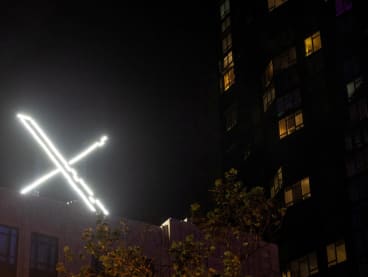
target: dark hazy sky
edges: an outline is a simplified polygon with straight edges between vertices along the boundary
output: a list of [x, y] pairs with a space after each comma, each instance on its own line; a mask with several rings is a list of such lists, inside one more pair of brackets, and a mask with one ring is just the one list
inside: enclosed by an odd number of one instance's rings
[[[70, 157], [104, 133], [109, 134], [110, 140], [106, 148], [95, 153], [77, 167], [81, 174], [111, 210], [113, 214], [158, 223], [170, 216], [183, 217], [190, 203], [201, 199], [218, 171], [218, 151], [217, 94], [216, 20], [213, 8], [204, 2], [150, 1], [121, 1], [119, 6], [116, 1], [80, 4], [54, 3], [27, 1], [31, 4], [2, 4], [0, 19], [0, 127], [1, 133], [0, 160], [2, 167], [0, 175], [1, 185], [18, 189], [52, 167], [50, 163], [14, 116], [19, 111], [27, 112], [35, 117], [66, 156]], [[40, 190], [40, 195], [59, 199], [67, 200], [75, 197], [62, 179], [56, 178]]]

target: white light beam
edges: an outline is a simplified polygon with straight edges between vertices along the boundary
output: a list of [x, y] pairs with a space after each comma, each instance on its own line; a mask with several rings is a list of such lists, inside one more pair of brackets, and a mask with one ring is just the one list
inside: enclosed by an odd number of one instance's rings
[[[106, 136], [102, 136], [99, 141], [98, 141], [94, 143], [86, 149], [71, 159], [68, 163], [69, 165], [73, 165], [87, 156], [93, 152], [98, 148], [99, 148], [103, 147], [108, 139], [108, 137]], [[60, 173], [60, 169], [56, 169], [41, 177], [29, 185], [23, 188], [20, 192], [22, 194], [26, 194], [29, 192], [42, 184], [59, 173]]]

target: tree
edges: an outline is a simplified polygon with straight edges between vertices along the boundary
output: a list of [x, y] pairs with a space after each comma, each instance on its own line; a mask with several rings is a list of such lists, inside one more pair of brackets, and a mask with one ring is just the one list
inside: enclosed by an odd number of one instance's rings
[[[197, 203], [191, 205], [191, 216], [189, 221], [198, 227], [202, 235], [200, 239], [194, 240], [192, 234], [180, 242], [174, 242], [170, 250], [173, 262], [173, 270], [175, 276], [215, 276], [234, 277], [243, 276], [242, 263], [255, 251], [260, 247], [260, 242], [266, 235], [269, 236], [275, 232], [280, 226], [285, 210], [279, 203], [272, 199], [267, 198], [265, 191], [262, 187], [255, 187], [248, 190], [238, 178], [238, 172], [234, 168], [225, 173], [223, 178], [216, 180], [214, 186], [210, 191], [212, 195], [213, 203], [213, 207], [204, 215], [201, 214], [200, 205]], [[209, 266], [208, 261], [210, 257], [217, 257], [218, 255], [222, 260], [222, 272], [221, 274]]]
[[[62, 276], [75, 277], [139, 277], [143, 276], [146, 277], [153, 276], [150, 264], [150, 260], [142, 254], [141, 249], [137, 246], [129, 246], [122, 238], [128, 231], [127, 224], [123, 221], [120, 222], [120, 226], [116, 229], [112, 229], [109, 225], [103, 218], [99, 218], [96, 223], [96, 227], [86, 229], [82, 235], [82, 239], [84, 246], [83, 252], [74, 254], [68, 246], [64, 246], [64, 255], [67, 263], [58, 263], [57, 270]], [[77, 260], [85, 264], [74, 273], [70, 269]], [[92, 266], [90, 260], [94, 261]]]

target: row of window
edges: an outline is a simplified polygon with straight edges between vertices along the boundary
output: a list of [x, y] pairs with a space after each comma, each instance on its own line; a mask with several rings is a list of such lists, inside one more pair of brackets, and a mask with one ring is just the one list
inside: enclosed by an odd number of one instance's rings
[[[291, 186], [284, 188], [284, 197], [285, 207], [289, 207], [302, 200], [308, 199], [311, 195], [309, 177], [306, 177]], [[283, 172], [281, 166], [277, 171], [273, 179], [270, 190], [271, 196], [272, 198], [275, 197], [278, 192], [282, 189], [283, 185]]]
[[[307, 277], [318, 273], [319, 271], [317, 256], [315, 252], [309, 254], [293, 261], [289, 265], [287, 271], [282, 274], [283, 277]], [[326, 252], [328, 267], [331, 267], [339, 263], [345, 262], [347, 259], [345, 243], [344, 241], [339, 241], [334, 243], [333, 243], [326, 246]]]
[[[56, 265], [58, 258], [58, 242], [57, 238], [51, 237], [36, 233], [31, 233], [31, 244], [30, 267], [30, 277], [35, 276], [39, 276], [39, 271], [45, 272], [49, 276], [56, 276]], [[0, 264], [3, 263], [9, 265], [14, 266], [14, 276], [16, 276], [16, 266], [18, 243], [18, 230], [15, 228], [0, 225]], [[1, 273], [1, 265], [0, 267], [0, 275]]]
[[[344, 13], [352, 9], [352, 0], [336, 0], [336, 4], [335, 2], [336, 8], [336, 16], [342, 15]], [[288, 1], [286, 0], [268, 0], [268, 8], [270, 12], [272, 11], [286, 2]]]
[[303, 116], [302, 110], [298, 110], [298, 111], [279, 120], [279, 135], [280, 139], [282, 139], [290, 135], [304, 127]]

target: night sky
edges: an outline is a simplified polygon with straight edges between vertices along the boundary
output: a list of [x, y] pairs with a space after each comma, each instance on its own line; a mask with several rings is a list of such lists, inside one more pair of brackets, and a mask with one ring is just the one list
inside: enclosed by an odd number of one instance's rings
[[[16, 113], [20, 111], [31, 114], [41, 125], [66, 157], [72, 156], [105, 133], [111, 138], [105, 149], [95, 153], [79, 164], [76, 168], [114, 215], [158, 224], [169, 217], [181, 218], [185, 216], [190, 204], [206, 198], [208, 188], [219, 172], [219, 147], [217, 97], [216, 19], [214, 9], [204, 1], [188, 3], [173, 1], [155, 1], [150, 4], [138, 1], [108, 2], [88, 3], [79, 6], [74, 3], [55, 3], [28, 1], [28, 4], [1, 4], [0, 27], [0, 74], [1, 186], [18, 189], [52, 168], [51, 163], [15, 117]], [[64, 201], [76, 198], [62, 178], [55, 178], [40, 189], [40, 195]]]

